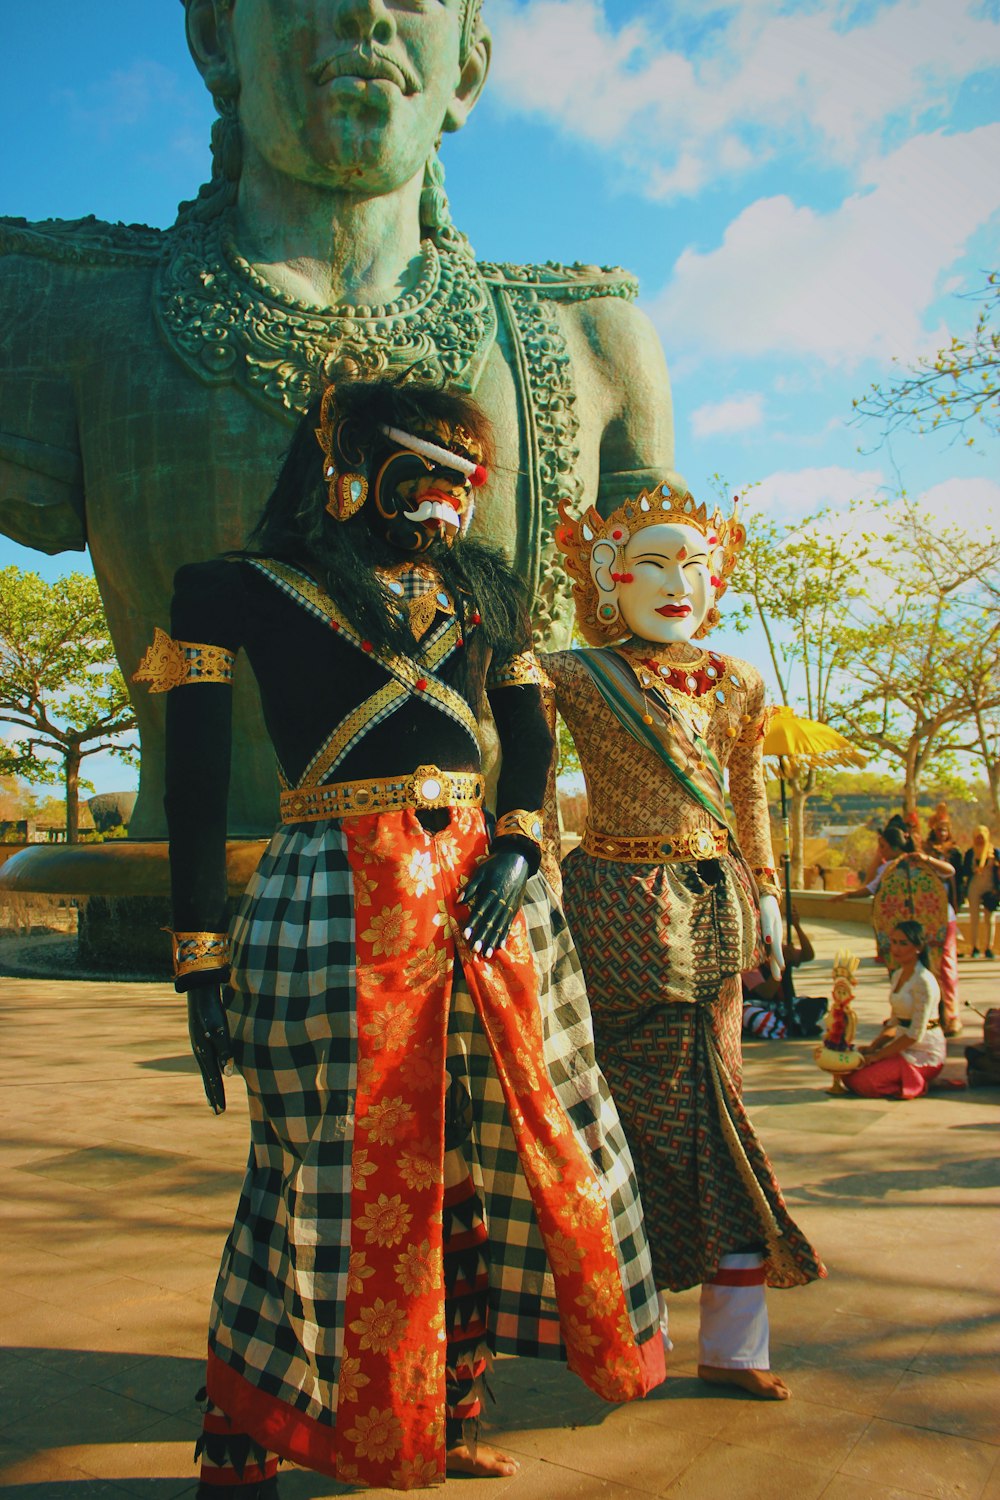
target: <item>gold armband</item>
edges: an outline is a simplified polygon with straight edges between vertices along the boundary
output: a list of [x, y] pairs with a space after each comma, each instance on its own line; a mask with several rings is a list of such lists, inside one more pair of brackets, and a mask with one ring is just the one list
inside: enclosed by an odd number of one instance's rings
[[172, 932], [174, 975], [176, 979], [194, 972], [226, 968], [229, 961], [229, 946], [228, 933], [200, 932]]
[[487, 689], [532, 685], [545, 685], [548, 680], [534, 652], [530, 650], [520, 653], [495, 666], [491, 664], [487, 677]]
[[520, 836], [540, 846], [543, 838], [542, 811], [532, 812], [521, 810], [514, 810], [506, 813], [497, 819], [494, 831], [494, 839], [512, 835]]
[[155, 627], [153, 642], [148, 648], [132, 678], [133, 683], [147, 683], [151, 693], [166, 692], [190, 682], [230, 684], [232, 680], [235, 654], [222, 646], [175, 640], [160, 628]]

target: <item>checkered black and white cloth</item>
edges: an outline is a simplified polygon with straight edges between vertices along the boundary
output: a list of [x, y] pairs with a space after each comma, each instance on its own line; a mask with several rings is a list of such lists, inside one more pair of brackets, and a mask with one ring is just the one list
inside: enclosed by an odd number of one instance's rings
[[[236, 1059], [250, 1095], [251, 1147], [246, 1179], [216, 1285], [209, 1343], [218, 1357], [265, 1393], [324, 1423], [334, 1422], [350, 1238], [351, 1164], [358, 1044], [355, 1009], [354, 895], [346, 841], [338, 823], [279, 828], [252, 879], [235, 922], [229, 1015]], [[456, 964], [449, 1022], [448, 1069], [470, 1092], [474, 1124], [464, 1151], [484, 1205], [490, 1241], [490, 1331], [496, 1352], [564, 1359], [551, 1276], [499, 1080], [460, 965]], [[596, 1065], [591, 1024], [579, 963], [563, 917], [542, 878], [531, 879], [524, 908], [538, 977], [546, 1063], [558, 1096], [605, 1187], [626, 1299], [638, 1340], [643, 1341], [658, 1331], [658, 1309], [632, 1162], [609, 1090]]]

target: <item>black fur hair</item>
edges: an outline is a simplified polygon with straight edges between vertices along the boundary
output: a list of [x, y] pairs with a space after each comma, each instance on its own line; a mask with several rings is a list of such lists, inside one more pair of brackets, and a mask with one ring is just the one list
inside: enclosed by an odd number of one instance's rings
[[[357, 630], [379, 650], [413, 654], [414, 640], [407, 620], [375, 571], [401, 562], [408, 555], [390, 546], [370, 527], [365, 508], [343, 523], [326, 512], [327, 488], [323, 475], [323, 453], [315, 436], [322, 398], [318, 393], [302, 417], [286, 453], [274, 487], [242, 555], [280, 559], [310, 572], [345, 612]], [[451, 549], [438, 539], [419, 557], [433, 563], [454, 600], [463, 634], [472, 627], [468, 616], [477, 611], [482, 619], [470, 641], [467, 694], [476, 707], [481, 693], [483, 654], [488, 646], [500, 660], [526, 647], [529, 636], [525, 585], [499, 550], [470, 538], [458, 538]], [[382, 424], [419, 432], [437, 419], [467, 426], [482, 445], [488, 468], [493, 456], [492, 430], [486, 416], [471, 398], [453, 395], [434, 387], [355, 381], [337, 387], [337, 417], [351, 421], [350, 440], [373, 458], [388, 442], [379, 429]]]

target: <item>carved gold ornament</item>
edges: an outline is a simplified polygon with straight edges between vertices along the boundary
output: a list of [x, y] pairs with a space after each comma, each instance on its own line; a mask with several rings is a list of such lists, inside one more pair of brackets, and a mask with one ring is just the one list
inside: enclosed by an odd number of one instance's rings
[[481, 775], [476, 773], [442, 770], [432, 764], [419, 767], [409, 776], [390, 778], [371, 778], [365, 781], [326, 783], [311, 787], [289, 789], [280, 794], [281, 821], [286, 824], [330, 818], [341, 818], [400, 810], [404, 808], [427, 809], [457, 806], [482, 806], [486, 786]]
[[146, 683], [151, 693], [166, 692], [188, 683], [208, 683], [231, 684], [235, 659], [234, 653], [221, 646], [175, 640], [159, 627], [154, 627], [154, 640], [145, 653], [131, 679], [134, 683]]
[[540, 846], [543, 838], [543, 811], [510, 810], [497, 819], [494, 831], [494, 840], [508, 836], [520, 836]]
[[175, 979], [194, 972], [223, 969], [229, 964], [229, 942], [228, 933], [171, 931]]
[[495, 666], [491, 665], [487, 677], [487, 686], [490, 690], [511, 687], [519, 687], [532, 685], [543, 686], [548, 685], [548, 679], [533, 651], [524, 651]]
[[729, 851], [729, 834], [725, 829], [700, 828], [670, 837], [614, 835], [595, 830], [587, 825], [580, 846], [585, 854], [604, 860], [625, 863], [669, 863], [721, 858]]

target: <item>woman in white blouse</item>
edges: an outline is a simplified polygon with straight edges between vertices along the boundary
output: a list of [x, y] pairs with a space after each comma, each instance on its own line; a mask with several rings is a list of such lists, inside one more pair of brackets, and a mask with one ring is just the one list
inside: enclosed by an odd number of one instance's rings
[[866, 1063], [842, 1079], [851, 1092], [866, 1097], [914, 1098], [926, 1092], [931, 1081], [941, 1072], [946, 1056], [946, 1043], [938, 1018], [940, 995], [938, 983], [930, 969], [923, 928], [915, 921], [902, 921], [890, 935], [891, 1013], [874, 1041], [857, 1049], [866, 1056]]

